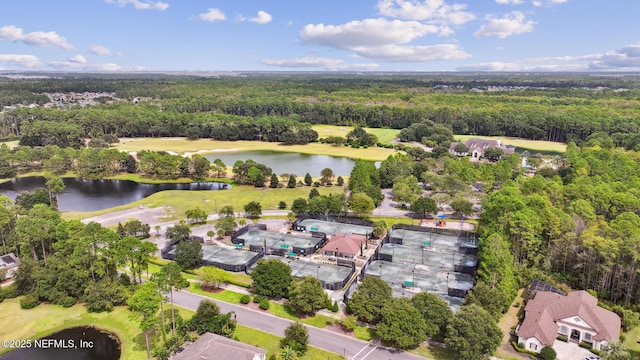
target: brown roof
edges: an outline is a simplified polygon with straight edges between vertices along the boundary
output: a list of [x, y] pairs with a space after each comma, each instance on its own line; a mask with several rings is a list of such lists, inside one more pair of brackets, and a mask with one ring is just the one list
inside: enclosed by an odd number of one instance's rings
[[324, 246], [324, 251], [335, 252], [337, 247], [337, 252], [344, 254], [349, 254], [354, 256], [358, 254], [360, 250], [360, 245], [365, 239], [365, 235], [353, 234], [338, 233], [331, 237], [330, 241]]
[[175, 355], [172, 359], [181, 360], [195, 360], [222, 359], [253, 360], [256, 355], [260, 356], [263, 360], [266, 355], [266, 350], [239, 342], [213, 333], [205, 333], [197, 340], [181, 352]]
[[575, 316], [579, 317], [589, 325], [596, 333], [595, 340], [618, 341], [620, 334], [621, 319], [618, 315], [597, 305], [597, 298], [584, 291], [571, 292], [567, 296], [545, 291], [538, 291], [533, 299], [528, 302], [525, 308], [525, 318], [518, 330], [518, 336], [525, 338], [536, 337], [542, 344], [551, 346], [557, 336], [558, 328], [556, 321]]

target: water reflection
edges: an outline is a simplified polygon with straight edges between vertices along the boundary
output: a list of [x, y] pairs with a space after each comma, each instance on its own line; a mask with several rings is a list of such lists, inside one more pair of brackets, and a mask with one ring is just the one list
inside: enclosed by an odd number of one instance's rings
[[[144, 198], [154, 193], [165, 190], [222, 190], [230, 187], [230, 185], [216, 182], [207, 182], [176, 184], [142, 184], [127, 180], [91, 180], [75, 178], [64, 178], [65, 190], [58, 195], [58, 206], [61, 211], [93, 211], [127, 204]], [[15, 178], [8, 182], [0, 184], [0, 192], [14, 201], [16, 196], [24, 191], [33, 191], [37, 188], [44, 188], [46, 180], [42, 177], [31, 177]]]

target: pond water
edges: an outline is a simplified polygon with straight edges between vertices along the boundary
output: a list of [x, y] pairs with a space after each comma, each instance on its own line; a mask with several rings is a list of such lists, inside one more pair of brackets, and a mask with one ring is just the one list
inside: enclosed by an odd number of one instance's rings
[[[292, 173], [298, 176], [304, 176], [307, 172], [314, 177], [319, 177], [322, 169], [329, 168], [333, 170], [334, 174], [345, 176], [350, 174], [355, 163], [355, 159], [327, 156], [329, 155], [312, 155], [296, 153], [279, 152], [271, 151], [247, 151], [245, 152], [234, 152], [211, 154], [205, 156], [212, 164], [215, 159], [219, 158], [228, 166], [232, 166], [237, 160], [241, 160], [245, 161], [251, 159], [258, 163], [264, 164], [272, 168], [273, 172], [278, 175], [284, 173]], [[344, 147], [345, 154], [350, 148]]]
[[[104, 332], [92, 327], [75, 327], [66, 329], [37, 340], [31, 340], [30, 343], [30, 348], [20, 348], [12, 351], [4, 355], [0, 356], [0, 360], [116, 360], [120, 359], [121, 352], [119, 339], [115, 335]], [[29, 345], [29, 343], [23, 342], [21, 345]]]
[[[143, 184], [127, 180], [88, 180], [76, 178], [62, 178], [66, 190], [58, 195], [58, 207], [60, 211], [93, 211], [127, 204], [144, 198], [154, 193], [165, 190], [223, 190], [231, 185], [215, 182], [208, 182], [177, 184]], [[45, 188], [45, 177], [29, 177], [15, 178], [10, 181], [0, 184], [0, 193], [14, 200], [16, 196], [25, 191], [33, 191], [37, 188]]]

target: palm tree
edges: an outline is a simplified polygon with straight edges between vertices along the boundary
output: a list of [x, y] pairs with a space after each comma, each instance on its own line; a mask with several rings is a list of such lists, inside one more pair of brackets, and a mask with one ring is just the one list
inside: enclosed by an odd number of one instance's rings
[[299, 359], [298, 354], [294, 349], [288, 346], [285, 346], [281, 351], [278, 356], [278, 359], [283, 360], [295, 360]]
[[606, 346], [601, 353], [603, 360], [627, 360], [631, 359], [630, 355], [626, 348], [619, 343], [614, 342]]

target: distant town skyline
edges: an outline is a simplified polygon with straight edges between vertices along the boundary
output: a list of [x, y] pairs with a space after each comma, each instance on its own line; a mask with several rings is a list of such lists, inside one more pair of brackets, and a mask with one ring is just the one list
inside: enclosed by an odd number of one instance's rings
[[578, 71], [640, 71], [640, 33], [636, 18], [640, 10], [640, 2], [617, 0], [606, 1], [586, 0], [400, 0], [304, 1], [282, 0], [247, 1], [145, 0], [65, 0], [57, 2], [29, 0], [7, 0], [0, 11], [0, 70], [79, 71], [111, 72], [130, 71], [473, 71], [569, 72]]

